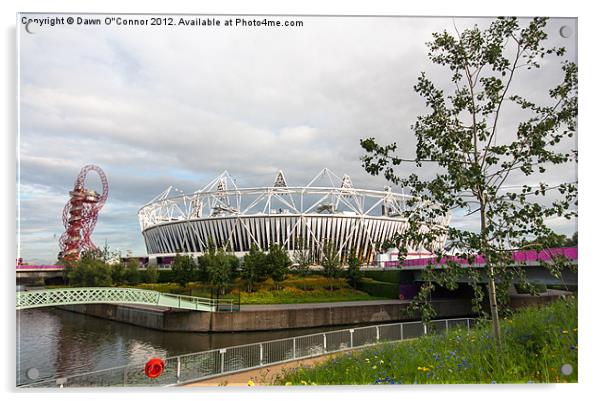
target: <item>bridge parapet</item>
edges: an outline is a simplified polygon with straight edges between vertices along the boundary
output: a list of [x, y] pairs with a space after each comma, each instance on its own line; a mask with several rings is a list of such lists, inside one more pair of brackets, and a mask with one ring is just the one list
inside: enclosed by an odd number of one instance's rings
[[[578, 248], [570, 248], [553, 248], [540, 251], [534, 250], [528, 250], [516, 251], [512, 253], [512, 260], [518, 264], [530, 264], [550, 261], [557, 257], [563, 257], [572, 262], [578, 261]], [[426, 266], [430, 264], [439, 265], [451, 261], [464, 265], [469, 265], [469, 260], [453, 256], [445, 256], [439, 263], [436, 257], [417, 259], [412, 259], [403, 261], [403, 267], [407, 267]], [[473, 265], [486, 265], [486, 260], [483, 255], [477, 255], [474, 260]]]

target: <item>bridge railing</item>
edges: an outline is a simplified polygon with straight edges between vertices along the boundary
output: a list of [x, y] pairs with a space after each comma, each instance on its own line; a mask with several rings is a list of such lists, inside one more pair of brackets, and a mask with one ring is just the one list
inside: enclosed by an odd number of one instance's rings
[[152, 305], [203, 311], [235, 311], [239, 309], [238, 305], [233, 299], [217, 299], [197, 297], [185, 295], [161, 293], [156, 291], [133, 288], [107, 287], [81, 287], [77, 288], [63, 288], [28, 291], [19, 291], [16, 295], [16, 310], [31, 308], [62, 305], [104, 303]]
[[386, 324], [340, 330], [261, 342], [170, 357], [166, 358], [164, 371], [158, 378], [150, 379], [144, 374], [144, 364], [137, 364], [118, 367], [65, 377], [56, 378], [18, 386], [28, 388], [67, 387], [134, 387], [171, 386], [277, 364], [353, 349], [358, 349], [380, 343], [416, 338], [429, 334], [445, 333], [449, 330], [458, 327], [469, 329], [475, 325], [475, 319], [471, 318], [433, 320], [427, 324], [420, 322], [409, 322]]

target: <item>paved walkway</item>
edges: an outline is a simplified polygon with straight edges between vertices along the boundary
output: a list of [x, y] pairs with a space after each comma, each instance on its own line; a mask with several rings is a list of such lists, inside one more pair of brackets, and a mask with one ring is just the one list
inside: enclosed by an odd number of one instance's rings
[[384, 300], [351, 301], [334, 302], [314, 303], [284, 304], [269, 304], [247, 305], [241, 305], [241, 311], [251, 311], [274, 310], [299, 309], [309, 309], [333, 307], [355, 306], [358, 307], [365, 306], [382, 305], [407, 304], [412, 301], [408, 300], [382, 299]]
[[254, 386], [271, 385], [277, 376], [287, 370], [303, 366], [312, 366], [335, 357], [343, 353], [355, 352], [351, 350], [346, 350], [340, 352], [285, 363], [246, 371], [207, 379], [183, 385], [186, 387], [201, 387], [224, 386], [249, 386], [249, 381], [252, 381]]

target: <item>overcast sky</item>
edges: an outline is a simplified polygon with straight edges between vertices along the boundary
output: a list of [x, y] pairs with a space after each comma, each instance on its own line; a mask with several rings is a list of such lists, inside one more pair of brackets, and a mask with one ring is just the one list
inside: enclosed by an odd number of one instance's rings
[[[31, 35], [19, 26], [20, 120], [20, 254], [28, 263], [53, 263], [59, 250], [58, 240], [64, 229], [60, 216], [77, 175], [84, 164], [98, 164], [106, 173], [110, 188], [109, 199], [100, 214], [92, 240], [101, 247], [106, 240], [111, 248], [146, 255], [136, 210], [170, 185], [189, 193], [202, 187], [226, 168], [240, 185], [271, 185], [279, 168], [283, 170], [290, 185], [303, 185], [325, 166], [339, 175], [350, 174], [355, 185], [381, 190], [386, 183], [382, 177], [372, 177], [361, 169], [359, 139], [374, 136], [383, 144], [396, 141], [405, 157], [415, 156], [415, 139], [410, 127], [426, 109], [423, 101], [412, 89], [422, 70], [442, 85], [448, 80], [449, 72], [428, 62], [426, 44], [433, 32], [454, 31], [452, 18], [369, 18], [299, 17], [304, 27], [286, 28], [248, 27], [191, 27], [41, 26], [30, 24]], [[561, 80], [559, 63], [554, 61], [516, 82], [519, 92], [535, 100]], [[549, 45], [566, 46], [569, 60], [577, 61], [577, 28], [575, 19], [556, 19], [548, 21]], [[576, 180], [576, 167], [566, 166], [552, 170], [546, 179], [552, 183]], [[576, 221], [553, 220], [551, 227], [570, 236], [576, 229]], [[460, 31], [475, 24], [488, 25], [490, 19], [454, 19]], [[520, 115], [510, 108], [501, 132], [511, 132]], [[452, 224], [475, 228], [475, 221], [455, 214]], [[100, 190], [99, 180], [91, 173], [88, 187]], [[563, 25], [571, 28], [571, 37], [563, 38], [558, 32]], [[291, 17], [270, 17], [284, 21]], [[416, 171], [408, 164], [407, 173]]]

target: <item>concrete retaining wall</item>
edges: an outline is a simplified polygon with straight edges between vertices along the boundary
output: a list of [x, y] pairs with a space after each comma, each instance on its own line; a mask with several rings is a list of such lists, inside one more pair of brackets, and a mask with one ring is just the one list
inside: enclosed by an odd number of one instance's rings
[[151, 329], [164, 330], [165, 312], [138, 308], [134, 306], [130, 306], [107, 304], [86, 304], [84, 305], [67, 305], [59, 307], [61, 309], [83, 314], [126, 323]]
[[[197, 332], [237, 332], [290, 329], [370, 323], [375, 324], [394, 321], [417, 320], [418, 316], [409, 312], [409, 301], [393, 304], [350, 306], [330, 306], [311, 308], [299, 308], [212, 313], [192, 311], [174, 310], [156, 311], [132, 306], [101, 304], [103, 305], [74, 305], [61, 307], [71, 311], [159, 330], [168, 331]], [[433, 300], [438, 318], [467, 316], [471, 313], [470, 299]]]

